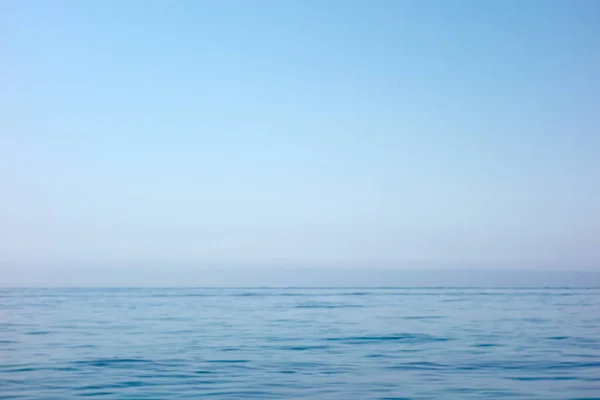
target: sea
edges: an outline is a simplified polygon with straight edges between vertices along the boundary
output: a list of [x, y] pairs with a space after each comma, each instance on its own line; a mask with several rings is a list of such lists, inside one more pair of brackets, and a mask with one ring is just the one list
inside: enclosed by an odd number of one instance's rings
[[600, 287], [506, 288], [422, 287], [348, 288], [316, 288], [74, 288], [0, 289], [0, 399], [9, 399], [229, 399], [305, 399], [324, 400], [379, 399], [530, 399], [567, 400], [600, 399]]

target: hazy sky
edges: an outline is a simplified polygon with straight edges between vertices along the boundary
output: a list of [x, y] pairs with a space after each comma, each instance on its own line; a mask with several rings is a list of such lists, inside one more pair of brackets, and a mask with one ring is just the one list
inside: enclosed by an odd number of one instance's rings
[[401, 1], [222, 1], [47, 1], [5, 0], [0, 2], [0, 263], [126, 263], [130, 262], [235, 263], [291, 262], [296, 264], [425, 262], [434, 265], [600, 267], [600, 2], [595, 0]]

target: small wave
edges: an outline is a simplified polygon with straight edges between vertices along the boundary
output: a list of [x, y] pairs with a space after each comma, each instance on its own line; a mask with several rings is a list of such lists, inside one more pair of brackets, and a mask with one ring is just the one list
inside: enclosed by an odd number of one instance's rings
[[511, 362], [491, 362], [472, 364], [468, 365], [456, 366], [456, 369], [461, 370], [497, 370], [518, 371], [522, 370], [539, 371], [551, 371], [568, 370], [594, 368], [600, 367], [600, 362], [572, 362], [568, 361], [558, 362], [522, 362], [515, 361]]
[[104, 390], [105, 391], [98, 391], [87, 393], [80, 393], [79, 396], [84, 397], [108, 396], [116, 394], [112, 391], [108, 391]]
[[335, 337], [326, 338], [325, 340], [329, 341], [344, 342], [342, 343], [355, 344], [391, 341], [413, 343], [419, 343], [450, 341], [450, 339], [445, 337], [438, 337], [425, 334], [394, 334], [390, 335], [385, 335], [371, 336], [367, 335], [363, 336]]
[[336, 304], [302, 304], [294, 307], [294, 308], [305, 309], [325, 309], [346, 308], [362, 308], [365, 306], [358, 305]]
[[568, 376], [523, 376], [519, 377], [514, 377], [508, 378], [512, 380], [523, 381], [555, 381], [574, 380], [578, 380], [578, 377]]
[[106, 359], [100, 359], [86, 360], [74, 361], [73, 363], [77, 365], [81, 365], [98, 367], [121, 366], [128, 366], [132, 364], [152, 364], [155, 362], [147, 359], [127, 358], [108, 358]]
[[386, 358], [390, 356], [386, 354], [374, 353], [376, 354], [369, 354], [364, 357], [366, 358]]
[[215, 372], [216, 371], [206, 370], [198, 370], [193, 372], [196, 374], [203, 375], [210, 374], [214, 374]]
[[347, 293], [342, 293], [339, 295], [344, 296], [365, 296], [374, 295], [374, 293], [370, 292], [345, 292]]
[[43, 368], [33, 367], [22, 367], [20, 368], [15, 368], [7, 370], [6, 372], [13, 372], [11, 373], [20, 372], [30, 372], [43, 370]]
[[8, 373], [13, 373], [34, 372], [48, 371], [63, 372], [73, 372], [78, 370], [78, 368], [72, 367], [63, 367], [41, 366], [21, 366], [17, 367], [11, 367], [4, 369], [3, 367], [2, 371]]
[[410, 363], [405, 363], [393, 365], [389, 367], [389, 369], [398, 370], [436, 370], [445, 369], [449, 367], [446, 365], [430, 362], [408, 362]]
[[321, 350], [331, 349], [331, 346], [325, 345], [307, 345], [305, 346], [283, 346], [277, 347], [278, 350], [297, 351]]
[[90, 391], [107, 390], [121, 388], [135, 387], [150, 386], [154, 386], [158, 384], [156, 383], [145, 381], [124, 381], [122, 382], [111, 383], [95, 385], [90, 385], [82, 386], [74, 388], [75, 390], [80, 391]]

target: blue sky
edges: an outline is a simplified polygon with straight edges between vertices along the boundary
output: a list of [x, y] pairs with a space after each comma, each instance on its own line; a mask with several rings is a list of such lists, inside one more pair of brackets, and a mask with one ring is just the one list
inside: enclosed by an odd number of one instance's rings
[[289, 263], [297, 265], [362, 264], [505, 267], [598, 268], [600, 260], [600, 5], [597, 1], [150, 1], [43, 1], [11, 0], [0, 3], [0, 263], [138, 263], [237, 264]]

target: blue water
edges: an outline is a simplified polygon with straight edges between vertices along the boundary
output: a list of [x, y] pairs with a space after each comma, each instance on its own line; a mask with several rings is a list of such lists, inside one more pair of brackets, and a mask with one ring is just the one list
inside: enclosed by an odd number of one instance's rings
[[94, 396], [99, 399], [189, 399], [207, 397], [222, 399], [583, 399], [600, 398], [600, 289], [410, 289], [4, 289], [0, 291], [0, 399], [74, 399]]

